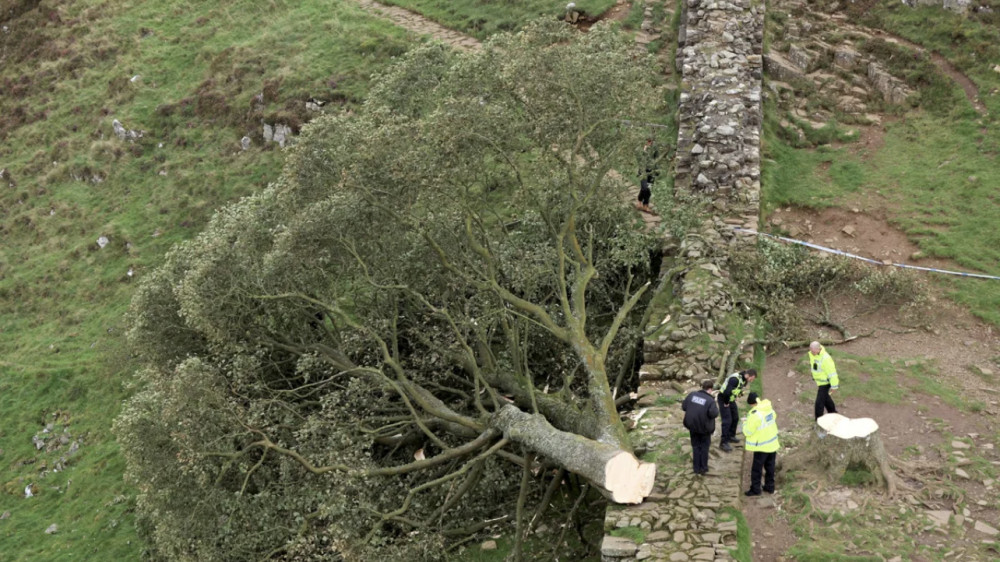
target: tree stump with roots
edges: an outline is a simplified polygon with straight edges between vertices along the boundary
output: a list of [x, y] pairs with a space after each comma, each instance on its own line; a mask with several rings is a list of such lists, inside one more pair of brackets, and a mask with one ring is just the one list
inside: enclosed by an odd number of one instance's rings
[[871, 418], [852, 419], [832, 412], [817, 419], [816, 431], [812, 433], [808, 443], [786, 463], [789, 468], [817, 468], [823, 471], [831, 481], [839, 481], [849, 468], [856, 469], [863, 468], [872, 474], [877, 485], [884, 486], [890, 496], [895, 495], [897, 488], [897, 477], [890, 466], [889, 457], [884, 448], [878, 429], [878, 424]]

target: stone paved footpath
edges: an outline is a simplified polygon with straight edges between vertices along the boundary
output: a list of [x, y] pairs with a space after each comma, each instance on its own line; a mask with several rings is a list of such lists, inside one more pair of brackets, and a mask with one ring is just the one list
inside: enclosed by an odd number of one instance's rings
[[389, 20], [398, 26], [420, 35], [430, 35], [435, 39], [456, 48], [464, 50], [474, 50], [481, 47], [480, 41], [470, 36], [443, 26], [420, 15], [400, 7], [387, 5], [371, 0], [354, 0], [365, 10], [375, 15]]
[[718, 430], [713, 437], [708, 476], [693, 475], [690, 443], [687, 430], [683, 428], [683, 413], [680, 408], [681, 395], [667, 385], [643, 384], [644, 395], [637, 404], [636, 413], [638, 420], [635, 440], [645, 459], [657, 461], [657, 473], [654, 491], [642, 504], [630, 506], [612, 505], [607, 509], [605, 517], [605, 536], [602, 542], [602, 561], [607, 562], [623, 562], [637, 560], [666, 561], [706, 560], [725, 561], [733, 559], [729, 551], [736, 548], [737, 522], [724, 507], [739, 509], [743, 448], [736, 448], [729, 454], [718, 449]]

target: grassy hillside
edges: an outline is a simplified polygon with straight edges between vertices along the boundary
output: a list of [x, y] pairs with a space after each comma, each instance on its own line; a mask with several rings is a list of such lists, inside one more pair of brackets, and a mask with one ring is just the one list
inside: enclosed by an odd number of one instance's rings
[[[0, 515], [0, 560], [139, 559], [142, 549], [131, 514], [135, 490], [122, 480], [124, 467], [109, 428], [126, 394], [129, 363], [121, 348], [122, 319], [135, 281], [153, 270], [171, 245], [196, 234], [216, 207], [262, 187], [281, 170], [281, 150], [263, 141], [262, 122], [298, 127], [313, 116], [305, 102], [316, 98], [331, 112], [362, 101], [372, 76], [418, 39], [342, 0], [239, 0], [150, 2], [138, 0], [0, 0], [0, 207]], [[898, 210], [898, 219], [929, 253], [952, 257], [964, 266], [993, 272], [1000, 259], [995, 223], [1000, 139], [995, 115], [1000, 115], [1000, 74], [992, 70], [999, 41], [991, 22], [903, 8], [888, 0], [866, 13], [871, 24], [887, 27], [943, 53], [977, 82], [992, 117], [979, 117], [970, 108], [914, 114], [889, 127], [884, 150], [867, 161], [836, 148], [804, 153], [773, 143], [782, 170], [772, 168], [771, 204], [818, 204], [796, 198], [805, 182], [822, 202], [862, 190], [882, 190]], [[392, 0], [480, 38], [538, 14], [557, 15], [566, 3]], [[1000, 291], [958, 281], [956, 295], [989, 320], [1000, 325]], [[576, 4], [593, 16], [611, 7], [611, 0], [580, 0]], [[142, 138], [119, 140], [111, 126], [115, 118]], [[24, 488], [33, 484], [36, 496], [24, 498]], [[250, 150], [239, 147], [243, 136], [251, 137]]]
[[[263, 145], [262, 121], [298, 127], [311, 116], [304, 103], [312, 97], [325, 102], [328, 111], [362, 100], [372, 75], [417, 39], [344, 1], [322, 0], [305, 2], [230, 0], [209, 3], [76, 0], [19, 2], [0, 37], [0, 227], [0, 469], [3, 473], [0, 512], [11, 512], [0, 524], [3, 560], [111, 559], [137, 559], [141, 550], [130, 513], [133, 491], [122, 481], [123, 467], [109, 427], [127, 390], [124, 386], [128, 365], [120, 350], [123, 313], [131, 296], [132, 282], [153, 270], [171, 244], [197, 233], [215, 207], [263, 186], [280, 171], [281, 153], [276, 145]], [[144, 134], [137, 140], [119, 140], [111, 127], [114, 119]], [[242, 152], [239, 140], [245, 135], [252, 139], [251, 149]], [[34, 483], [37, 497], [24, 498], [24, 488]], [[31, 440], [36, 434], [44, 442], [38, 450]], [[102, 250], [97, 242], [102, 235], [110, 241]], [[59, 527], [53, 535], [44, 534], [52, 523]]]
[[[880, 60], [898, 76], [904, 77], [917, 92], [918, 108], [892, 116], [886, 125], [881, 147], [869, 153], [848, 144], [837, 144], [837, 133], [812, 148], [794, 148], [777, 138], [774, 119], [768, 122], [765, 203], [767, 209], [789, 204], [818, 207], [842, 204], [864, 194], [887, 210], [889, 218], [916, 241], [925, 255], [952, 259], [965, 270], [1000, 276], [1000, 232], [995, 225], [998, 214], [996, 186], [1000, 184], [1000, 73], [994, 67], [1000, 59], [1000, 27], [981, 16], [962, 17], [945, 10], [927, 7], [912, 9], [898, 3], [880, 2], [858, 16], [869, 25], [887, 30], [943, 55], [974, 82], [987, 113], [979, 114], [956, 82], [942, 73], [925, 57], [918, 57], [906, 48], [875, 44]], [[973, 313], [996, 325], [1000, 325], [1000, 282], [955, 278], [935, 278], [945, 283], [956, 300], [969, 306]], [[855, 127], [841, 125], [841, 138], [857, 138], [842, 134]]]

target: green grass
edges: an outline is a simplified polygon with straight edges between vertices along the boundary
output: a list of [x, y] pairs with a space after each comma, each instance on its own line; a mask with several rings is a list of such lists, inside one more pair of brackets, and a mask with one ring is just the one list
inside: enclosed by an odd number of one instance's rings
[[875, 477], [870, 471], [863, 467], [848, 467], [840, 479], [840, 483], [849, 486], [864, 486], [872, 483], [875, 481]]
[[753, 560], [752, 539], [748, 523], [744, 515], [738, 510], [730, 506], [726, 506], [719, 510], [718, 521], [722, 522], [735, 520], [737, 523], [737, 545], [735, 549], [729, 549], [730, 555], [740, 562], [750, 562]]
[[[854, 562], [883, 560], [898, 555], [910, 560], [921, 547], [914, 543], [915, 530], [923, 527], [922, 516], [911, 510], [899, 511], [896, 506], [883, 506], [877, 503], [867, 504], [858, 509], [842, 513], [838, 511], [824, 512], [815, 508], [810, 499], [811, 490], [800, 481], [790, 480], [782, 486], [784, 514], [795, 535], [801, 539], [782, 554], [790, 560], [807, 560], [819, 562]], [[883, 519], [889, 518], [893, 522], [888, 525], [872, 525], [874, 515], [879, 513]], [[845, 547], [845, 533], [850, 533], [850, 547]], [[846, 555], [845, 550], [854, 551]]]
[[680, 395], [661, 395], [654, 401], [654, 405], [658, 407], [666, 407], [678, 405], [684, 400], [684, 397]]
[[[939, 369], [931, 362], [923, 361], [907, 366], [905, 361], [894, 361], [878, 357], [860, 356], [834, 351], [840, 385], [834, 397], [859, 398], [873, 403], [898, 404], [911, 398], [915, 393], [927, 396], [936, 396], [949, 406], [965, 411], [972, 411], [983, 408], [982, 404], [965, 400], [958, 390], [941, 379]], [[810, 376], [807, 362], [803, 357], [796, 365], [797, 372], [806, 379]], [[802, 393], [800, 400], [811, 401], [812, 397], [810, 393]]]
[[[418, 13], [447, 27], [484, 39], [496, 33], [520, 29], [525, 21], [544, 16], [561, 18], [565, 12], [566, 2], [554, 2], [546, 0], [518, 0], [499, 2], [493, 2], [485, 0], [385, 0], [386, 4], [397, 5]], [[615, 5], [615, 0], [575, 0], [577, 10], [592, 18], [599, 16]]]
[[646, 4], [644, 0], [631, 0], [630, 8], [622, 23], [623, 28], [631, 30], [638, 30], [640, 27], [644, 19], [644, 13]]
[[[170, 246], [197, 233], [217, 206], [263, 187], [281, 168], [282, 152], [261, 142], [261, 119], [297, 124], [309, 118], [303, 103], [312, 96], [327, 102], [330, 110], [362, 101], [372, 75], [413, 44], [413, 37], [351, 4], [329, 0], [256, 2], [237, 0], [204, 3], [74, 0], [5, 22], [13, 31], [3, 36], [6, 56], [0, 79], [17, 85], [17, 95], [0, 95], [0, 167], [8, 170], [15, 186], [0, 189], [0, 304], [0, 410], [2, 417], [0, 512], [12, 512], [0, 527], [4, 560], [139, 559], [143, 548], [134, 526], [135, 491], [123, 481], [124, 466], [110, 428], [125, 396], [129, 366], [122, 348], [123, 316], [134, 287], [126, 273], [131, 266], [139, 279], [154, 269]], [[78, 452], [68, 455], [68, 445], [53, 451], [36, 451], [30, 439], [53, 421], [56, 412], [73, 439], [83, 439]], [[110, 122], [116, 118], [129, 128], [146, 130], [145, 137], [131, 144], [114, 138]], [[37, 497], [23, 499], [23, 488], [32, 482], [40, 489]], [[241, 153], [238, 140], [245, 134], [253, 138], [253, 148]], [[264, 92], [261, 110], [251, 110], [252, 97]], [[100, 251], [95, 240], [104, 234], [111, 243]], [[50, 471], [66, 455], [65, 471]], [[50, 524], [59, 525], [57, 534], [43, 533]]]
[[[875, 40], [864, 48], [884, 58], [891, 70], [917, 89], [918, 108], [887, 124], [883, 147], [863, 158], [842, 147], [793, 148], [791, 139], [782, 139], [773, 117], [766, 121], [762, 199], [765, 212], [782, 205], [798, 205], [818, 208], [840, 204], [857, 192], [880, 195], [893, 223], [904, 230], [919, 246], [924, 255], [955, 260], [957, 268], [1000, 276], [1000, 232], [995, 226], [997, 198], [994, 187], [1000, 183], [1000, 127], [995, 126], [1000, 112], [1000, 74], [991, 69], [1000, 58], [1000, 30], [994, 24], [928, 7], [913, 9], [886, 0], [860, 16], [866, 24], [882, 27], [944, 55], [978, 85], [981, 100], [991, 112], [987, 117], [978, 115], [955, 82], [941, 73], [926, 56]], [[1000, 325], [1000, 282], [937, 276], [954, 299], [991, 324]]]
[[787, 552], [794, 560], [806, 562], [878, 562], [884, 559], [877, 556], [855, 556], [823, 551], [822, 548], [818, 548], [810, 546], [802, 546], [796, 545]]
[[[844, 147], [835, 147], [824, 144], [845, 136], [833, 123], [815, 132], [807, 124], [802, 128], [809, 135], [818, 135], [812, 141], [824, 145], [817, 148], [797, 148], [780, 137], [780, 128], [776, 119], [767, 119], [765, 123], [764, 149], [762, 167], [762, 210], [765, 215], [777, 207], [792, 205], [819, 208], [833, 206], [845, 197], [857, 192], [864, 186], [865, 170], [863, 161]], [[769, 103], [768, 113], [773, 114], [778, 110]]]
[[933, 363], [920, 363], [908, 369], [907, 375], [917, 392], [932, 396], [936, 396], [950, 406], [960, 410], [971, 411], [976, 403], [967, 401], [956, 386], [941, 379], [938, 368]]
[[629, 527], [617, 528], [608, 533], [613, 536], [628, 538], [632, 540], [638, 544], [642, 544], [645, 540], [647, 533], [648, 532], [638, 527], [630, 526]]
[[[958, 269], [1000, 276], [1000, 230], [994, 228], [997, 196], [994, 187], [1000, 183], [1000, 166], [996, 160], [1000, 149], [1000, 130], [982, 127], [967, 116], [956, 120], [918, 111], [888, 125], [882, 148], [865, 160], [843, 148], [795, 149], [770, 134], [764, 166], [763, 206], [766, 211], [786, 204], [819, 208], [839, 204], [854, 193], [862, 191], [881, 196], [893, 222], [913, 239], [925, 255], [953, 259]], [[969, 306], [973, 313], [996, 325], [1000, 325], [1000, 282], [966, 278], [937, 276], [956, 301]]]
[[[902, 384], [903, 366], [883, 358], [857, 356], [834, 351], [835, 360], [840, 381], [840, 386], [833, 398], [840, 396], [846, 398], [861, 398], [874, 403], [899, 404], [911, 394]], [[799, 372], [810, 378], [807, 361], [803, 358], [799, 366]]]
[[996, 14], [1000, 6], [994, 5], [992, 14], [971, 14], [967, 16], [929, 6], [921, 6], [913, 9], [891, 0], [883, 0], [860, 18], [863, 24], [889, 30], [911, 41], [941, 54], [973, 80], [980, 90], [980, 98], [990, 111], [993, 122], [1000, 113], [1000, 95], [989, 93], [1000, 86], [1000, 74], [991, 69], [1000, 59], [1000, 19]]

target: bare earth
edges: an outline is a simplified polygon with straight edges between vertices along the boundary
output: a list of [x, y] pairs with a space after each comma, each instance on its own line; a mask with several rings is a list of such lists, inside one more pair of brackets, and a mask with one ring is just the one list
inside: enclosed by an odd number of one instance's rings
[[[954, 469], [965, 462], [952, 451], [953, 439], [971, 437], [973, 445], [967, 456], [1000, 466], [996, 449], [999, 388], [993, 375], [976, 374], [973, 367], [984, 367], [996, 373], [1000, 349], [998, 331], [940, 295], [935, 295], [929, 314], [917, 326], [902, 324], [895, 309], [859, 315], [854, 302], [835, 302], [833, 316], [853, 334], [872, 334], [829, 349], [835, 359], [841, 353], [906, 363], [927, 362], [936, 367], [940, 382], [957, 391], [965, 404], [980, 404], [978, 414], [951, 407], [940, 398], [909, 389], [902, 404], [873, 403], [857, 397], [846, 399], [834, 394], [838, 412], [852, 418], [870, 417], [876, 420], [889, 455], [941, 468], [938, 477], [929, 484], [903, 478], [912, 488], [892, 500], [877, 490], [828, 484], [810, 493], [814, 508], [825, 511], [871, 510], [874, 515], [895, 502], [921, 511], [950, 510], [993, 527], [1000, 525], [995, 484], [988, 478], [956, 478]], [[906, 263], [918, 248], [887, 222], [884, 210], [872, 201], [857, 201], [848, 209], [832, 208], [819, 211], [793, 208], [777, 210], [770, 219], [786, 230], [794, 226], [799, 238], [875, 259]], [[812, 411], [816, 385], [795, 366], [804, 357], [805, 349], [781, 349], [770, 349], [763, 378], [764, 389], [779, 415], [779, 426], [784, 434], [805, 434], [813, 425]], [[778, 493], [771, 499], [748, 501], [745, 510], [754, 538], [754, 561], [791, 560], [784, 553], [798, 541], [782, 509], [782, 475], [779, 471]], [[907, 539], [918, 544], [964, 552], [957, 559], [986, 560], [981, 551], [983, 541], [993, 539], [967, 523], [962, 533], [920, 533]], [[814, 325], [811, 338], [842, 339], [838, 331]], [[921, 260], [920, 265], [952, 269], [962, 269], [944, 260]], [[938, 483], [959, 488], [939, 497], [934, 491]], [[867, 381], [865, 372], [852, 372], [851, 376]], [[960, 500], [948, 498], [957, 493], [965, 500], [956, 508]], [[915, 460], [911, 453], [918, 445], [920, 452]], [[839, 371], [851, 368], [846, 361]], [[862, 549], [848, 554], [867, 554]], [[843, 232], [850, 225], [853, 234]]]

